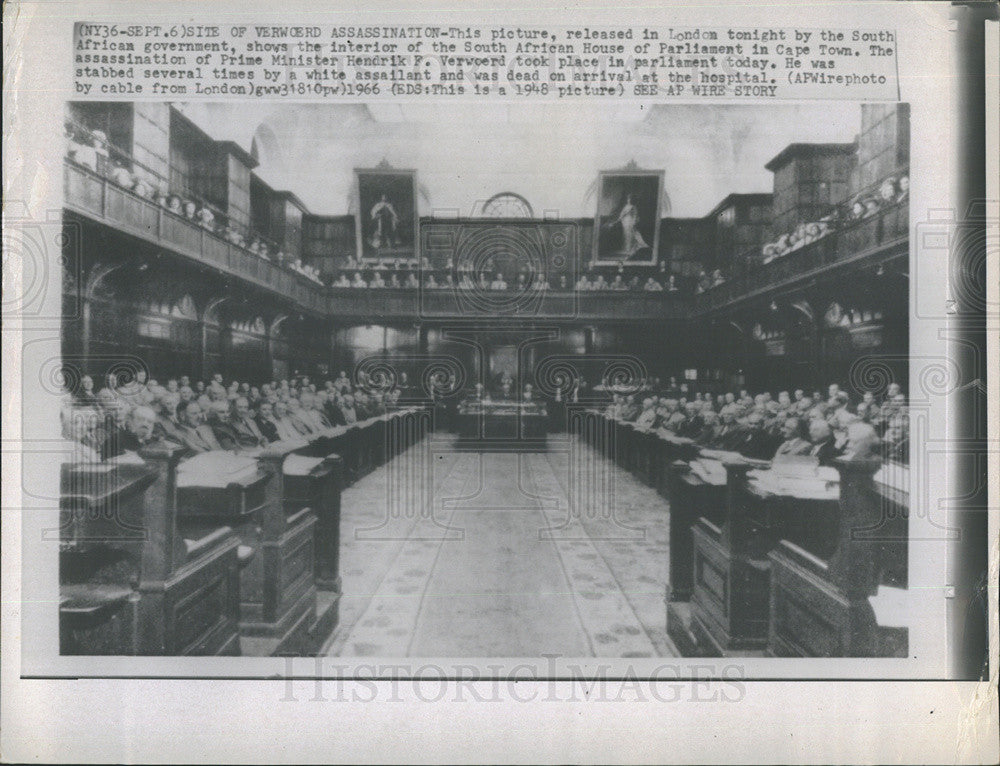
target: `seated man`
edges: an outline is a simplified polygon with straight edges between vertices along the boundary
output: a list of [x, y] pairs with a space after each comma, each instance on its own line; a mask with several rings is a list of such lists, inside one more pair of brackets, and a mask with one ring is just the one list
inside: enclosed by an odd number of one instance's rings
[[300, 397], [301, 408], [296, 414], [317, 432], [328, 430], [332, 428], [332, 425], [317, 402], [317, 396], [308, 390], [302, 393]]
[[648, 291], [663, 291], [663, 286], [651, 276], [647, 280], [644, 286], [643, 285], [643, 290]]
[[622, 406], [623, 406], [623, 399], [622, 395], [616, 393], [612, 395], [612, 400], [607, 406], [604, 413], [606, 417], [613, 419], [619, 418]]
[[376, 271], [369, 285], [372, 288], [385, 288], [386, 284], [380, 272]]
[[375, 391], [371, 396], [369, 409], [373, 417], [386, 414], [386, 407], [383, 395], [380, 391]]
[[830, 425], [824, 420], [816, 418], [811, 420], [808, 425], [810, 448], [807, 454], [817, 458], [821, 465], [828, 465], [841, 451], [837, 449]]
[[881, 440], [872, 425], [863, 421], [855, 415], [849, 413], [841, 422], [846, 434], [846, 441], [839, 456], [853, 460], [868, 460], [878, 457], [881, 452]]
[[244, 396], [238, 396], [233, 402], [232, 409], [226, 421], [225, 439], [222, 432], [217, 431], [217, 436], [221, 444], [227, 449], [235, 450], [246, 449], [253, 449], [267, 445], [268, 440], [252, 417], [248, 399]]
[[223, 449], [211, 428], [206, 424], [201, 406], [195, 401], [182, 401], [178, 404], [176, 416], [178, 422], [177, 435], [181, 440], [181, 444], [197, 453]]
[[280, 440], [275, 419], [273, 406], [270, 401], [265, 400], [260, 403], [258, 413], [254, 420], [260, 432], [268, 442]]
[[181, 444], [181, 438], [177, 429], [176, 413], [178, 404], [182, 401], [180, 393], [172, 393], [168, 391], [161, 399], [159, 405], [159, 412], [155, 428], [155, 437], [161, 439]]
[[757, 459], [768, 459], [775, 451], [775, 446], [770, 440], [763, 428], [763, 415], [756, 411], [751, 411], [746, 417], [742, 425], [742, 434], [735, 444], [735, 450], [747, 457]]
[[359, 389], [359, 390], [355, 392], [354, 400], [355, 409], [358, 420], [366, 420], [372, 416], [369, 403], [369, 398], [364, 390]]
[[121, 443], [125, 451], [137, 452], [148, 444], [156, 440], [156, 434], [157, 416], [153, 409], [147, 406], [137, 406], [131, 411], [127, 423], [127, 434]]
[[630, 394], [626, 396], [624, 407], [623, 406], [621, 413], [621, 419], [628, 422], [634, 421], [638, 416], [640, 412], [640, 408], [638, 404], [636, 404], [634, 394]]
[[794, 457], [808, 454], [813, 445], [802, 436], [803, 430], [802, 421], [796, 417], [788, 417], [783, 425], [782, 435], [785, 440], [776, 451], [772, 461], [778, 462]]
[[658, 417], [655, 406], [656, 400], [652, 397], [648, 397], [643, 400], [642, 409], [635, 421], [636, 426], [645, 429], [651, 429], [655, 427], [658, 421]]
[[63, 462], [86, 463], [95, 463], [102, 459], [94, 446], [96, 442], [94, 433], [102, 417], [95, 408], [87, 407], [66, 407], [61, 412], [63, 436], [65, 440], [64, 449], [69, 458]]
[[316, 406], [318, 407], [332, 427], [336, 427], [345, 425], [342, 418], [339, 407], [339, 402], [341, 397], [340, 393], [335, 390], [331, 390], [318, 393], [316, 399]]
[[94, 432], [95, 447], [101, 459], [106, 460], [120, 455], [124, 452], [128, 434], [126, 427], [131, 408], [124, 400], [117, 400], [105, 404], [105, 422]]
[[289, 400], [280, 399], [273, 404], [273, 419], [279, 440], [300, 440], [310, 435], [311, 430], [307, 427], [297, 418], [292, 417], [290, 411], [290, 403], [298, 400], [288, 399]]
[[342, 418], [345, 424], [351, 424], [356, 423], [358, 419], [358, 415], [355, 409], [355, 403], [354, 396], [349, 393], [343, 396], [342, 403], [340, 409]]
[[719, 423], [718, 416], [713, 410], [709, 409], [703, 411], [701, 415], [702, 425], [701, 430], [692, 437], [696, 444], [703, 446], [707, 446], [715, 442]]
[[502, 273], [497, 273], [494, 279], [490, 284], [490, 290], [506, 290], [508, 286], [504, 278]]

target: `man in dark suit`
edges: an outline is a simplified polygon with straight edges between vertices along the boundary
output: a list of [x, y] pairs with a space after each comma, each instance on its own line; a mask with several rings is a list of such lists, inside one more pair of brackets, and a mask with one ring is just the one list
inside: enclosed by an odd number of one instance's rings
[[126, 426], [129, 414], [129, 407], [122, 401], [115, 401], [107, 407], [104, 422], [95, 432], [94, 437], [95, 447], [101, 459], [105, 460], [121, 455], [126, 449], [125, 444], [128, 440], [128, 432]]
[[126, 450], [136, 452], [151, 442], [156, 440], [157, 415], [152, 408], [145, 406], [136, 406], [130, 413], [127, 424], [127, 433], [122, 443], [122, 447]]
[[821, 465], [829, 465], [833, 458], [837, 457], [841, 450], [837, 449], [833, 433], [828, 423], [824, 420], [816, 418], [809, 422], [809, 439], [811, 446], [807, 454], [817, 458]]
[[347, 424], [343, 413], [341, 409], [341, 395], [335, 392], [327, 396], [323, 402], [323, 411], [332, 426], [343, 426]]
[[250, 449], [266, 446], [268, 440], [251, 416], [248, 399], [241, 396], [234, 400], [231, 413], [226, 421], [227, 429], [216, 429], [216, 436], [224, 448], [233, 450]]
[[254, 420], [263, 436], [270, 442], [279, 440], [277, 427], [274, 421], [273, 405], [267, 400], [261, 402], [257, 416]]

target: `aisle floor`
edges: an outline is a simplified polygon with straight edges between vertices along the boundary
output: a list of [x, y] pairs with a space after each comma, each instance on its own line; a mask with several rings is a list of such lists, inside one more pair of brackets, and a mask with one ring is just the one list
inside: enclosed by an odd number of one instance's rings
[[676, 651], [666, 635], [664, 598], [668, 568], [668, 507], [664, 498], [581, 443], [552, 435], [546, 452], [460, 452], [452, 439], [433, 436], [346, 489], [342, 497], [341, 570], [343, 585], [339, 627], [326, 648], [329, 656], [442, 658], [538, 657], [548, 653], [564, 657], [639, 657], [676, 656]]

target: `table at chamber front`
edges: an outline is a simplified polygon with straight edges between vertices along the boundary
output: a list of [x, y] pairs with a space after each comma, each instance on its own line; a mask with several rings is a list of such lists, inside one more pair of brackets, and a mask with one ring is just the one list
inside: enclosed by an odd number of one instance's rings
[[456, 418], [456, 424], [460, 441], [464, 443], [475, 443], [510, 442], [530, 440], [544, 440], [547, 430], [547, 412], [543, 406], [512, 403], [483, 403], [460, 405]]

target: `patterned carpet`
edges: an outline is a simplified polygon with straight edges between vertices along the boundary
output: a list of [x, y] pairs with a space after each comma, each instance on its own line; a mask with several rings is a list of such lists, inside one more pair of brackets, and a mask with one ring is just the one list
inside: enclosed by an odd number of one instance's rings
[[328, 648], [328, 655], [354, 657], [537, 657], [547, 653], [567, 657], [644, 657], [677, 655], [665, 632], [664, 597], [668, 567], [668, 505], [659, 495], [575, 440], [553, 436], [545, 453], [481, 453], [456, 451], [452, 440], [435, 435], [349, 488], [343, 494], [341, 569], [343, 584], [339, 627]]

